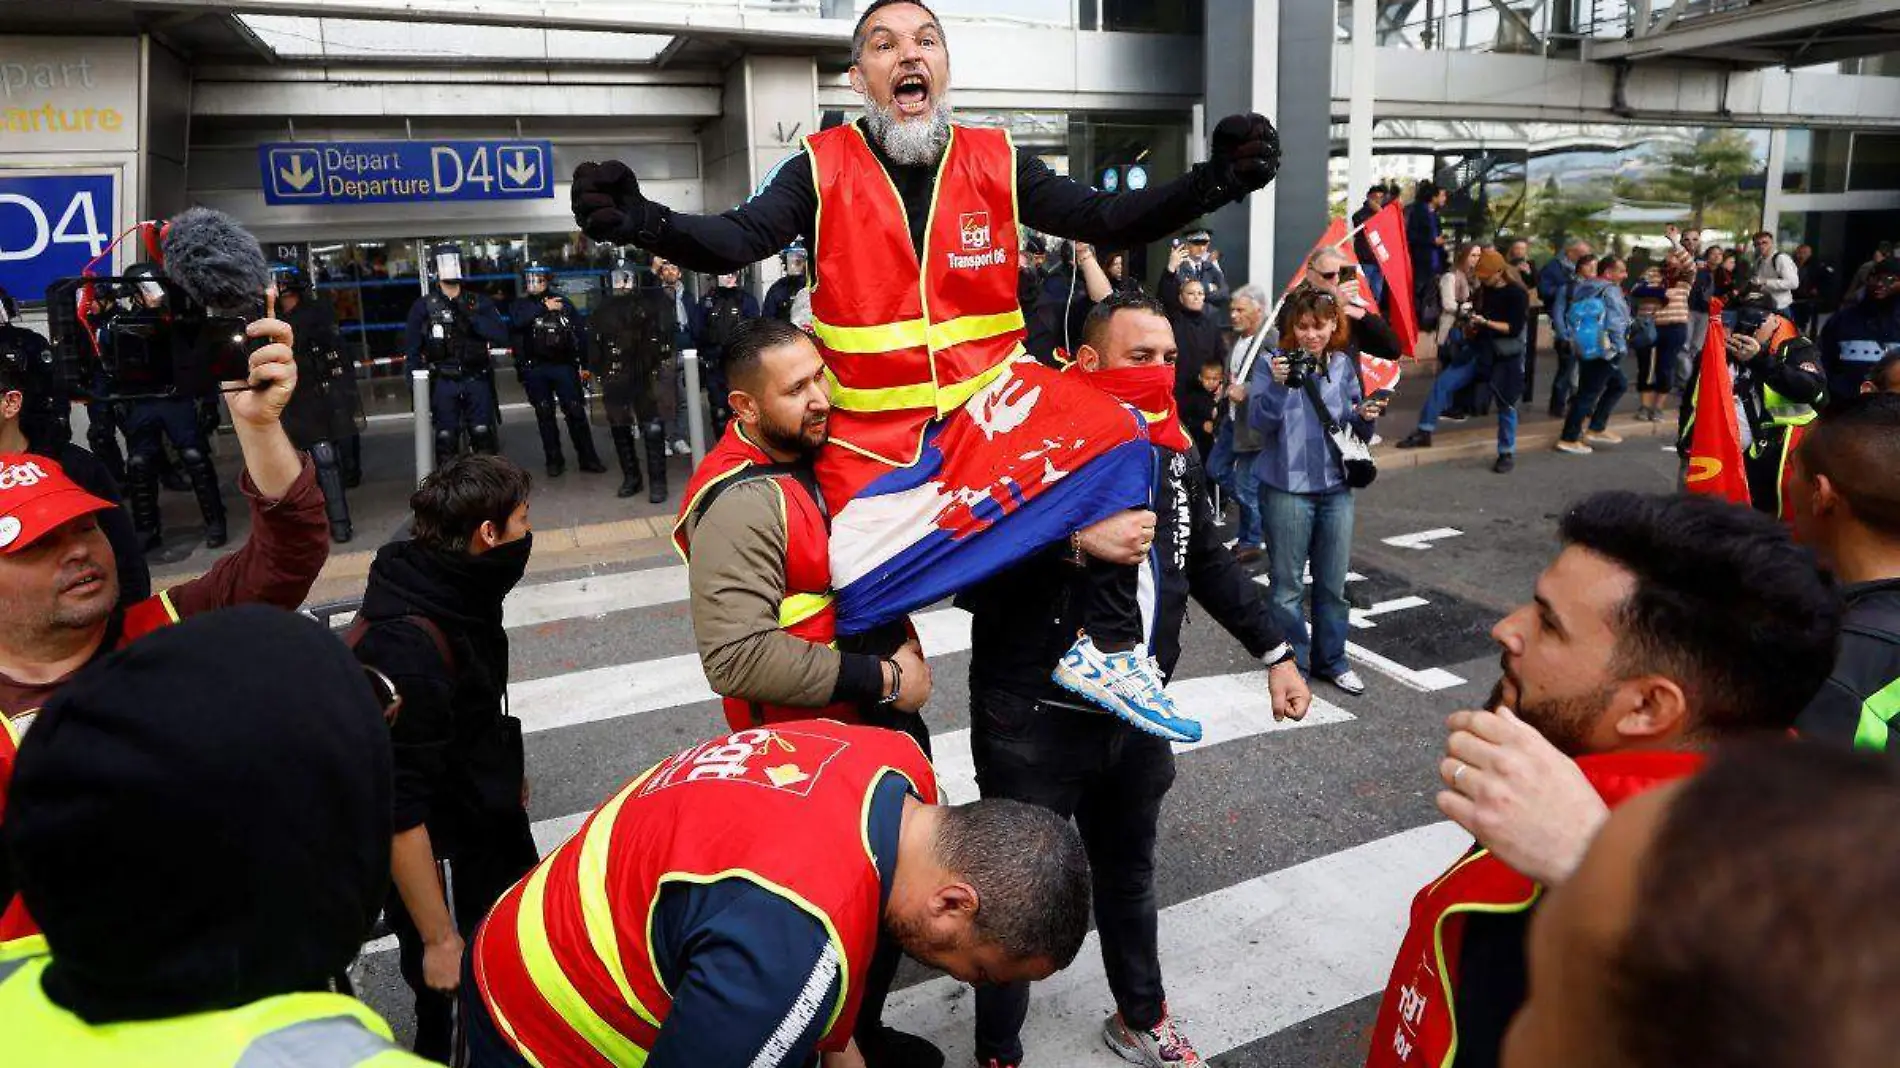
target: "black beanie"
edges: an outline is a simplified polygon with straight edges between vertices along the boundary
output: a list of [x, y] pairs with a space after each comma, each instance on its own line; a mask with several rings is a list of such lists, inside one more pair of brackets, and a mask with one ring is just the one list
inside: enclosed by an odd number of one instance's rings
[[349, 962], [373, 923], [390, 877], [391, 761], [388, 731], [353, 653], [320, 624], [274, 607], [245, 606], [200, 615], [147, 636], [84, 671], [49, 701], [21, 745], [2, 829], [24, 902], [46, 935], [53, 958], [43, 981], [49, 997], [91, 1023], [160, 1018], [235, 1007], [272, 995], [320, 989]]

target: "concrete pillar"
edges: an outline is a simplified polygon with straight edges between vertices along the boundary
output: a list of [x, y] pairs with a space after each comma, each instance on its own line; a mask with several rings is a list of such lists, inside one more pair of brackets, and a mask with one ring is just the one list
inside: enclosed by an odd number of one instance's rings
[[1349, 90], [1348, 139], [1348, 176], [1346, 202], [1349, 206], [1356, 205], [1374, 180], [1373, 144], [1374, 128], [1373, 112], [1377, 47], [1376, 34], [1377, 6], [1370, 0], [1353, 0], [1351, 42], [1351, 77]]
[[1778, 225], [1783, 195], [1782, 189], [1786, 158], [1787, 129], [1775, 128], [1770, 131], [1766, 170], [1761, 229], [1772, 234], [1778, 233]]
[[1208, 32], [1204, 35], [1206, 120], [1210, 129], [1226, 114], [1255, 110], [1272, 118], [1280, 132], [1283, 156], [1279, 177], [1268, 190], [1213, 213], [1208, 219], [1230, 283], [1257, 283], [1275, 292], [1326, 225], [1331, 115], [1332, 5], [1291, 0], [1206, 0]]

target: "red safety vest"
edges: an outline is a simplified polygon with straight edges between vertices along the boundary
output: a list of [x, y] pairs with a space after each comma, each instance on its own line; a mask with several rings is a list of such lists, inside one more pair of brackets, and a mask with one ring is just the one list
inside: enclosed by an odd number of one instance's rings
[[[1506, 914], [1530, 911], [1544, 888], [1496, 859], [1485, 849], [1474, 847], [1443, 875], [1420, 891], [1412, 903], [1411, 922], [1393, 967], [1372, 1034], [1366, 1068], [1450, 1068], [1458, 1049], [1455, 977], [1458, 973], [1464, 919], [1471, 914]], [[1608, 806], [1615, 807], [1651, 787], [1695, 773], [1705, 760], [1704, 754], [1657, 750], [1604, 754], [1579, 758], [1577, 764]]]
[[[122, 619], [116, 650], [153, 631], [178, 622], [180, 617], [172, 605], [166, 590], [128, 607]], [[0, 713], [0, 820], [4, 819], [9, 784], [23, 729], [16, 726], [9, 717]], [[0, 944], [37, 934], [38, 926], [27, 913], [22, 899], [16, 893], [0, 912]], [[33, 716], [39, 710], [33, 709], [21, 718]]]
[[671, 1000], [651, 951], [651, 915], [666, 884], [745, 879], [789, 902], [818, 920], [840, 960], [842, 1001], [827, 1023], [819, 1049], [841, 1051], [851, 1036], [881, 921], [880, 874], [866, 842], [866, 821], [871, 795], [887, 770], [904, 776], [925, 803], [937, 801], [935, 773], [917, 744], [899, 731], [807, 720], [736, 732], [692, 747], [645, 772], [595, 811], [578, 832], [503, 896], [475, 936], [472, 954], [475, 980], [484, 1004], [507, 1041], [531, 1063], [548, 1066], [639, 1068], [666, 1022]]
[[[703, 460], [689, 480], [673, 532], [675, 548], [690, 567], [690, 520], [695, 524], [720, 493], [746, 480], [765, 479], [778, 490], [786, 537], [784, 595], [779, 608], [779, 627], [787, 633], [814, 644], [832, 645], [836, 637], [836, 611], [831, 586], [828, 516], [813, 486], [801, 481], [795, 469], [775, 461], [745, 437], [740, 422], [733, 420], [717, 446]], [[798, 719], [833, 718], [854, 722], [860, 718], [855, 704], [839, 703], [821, 709], [776, 705], [729, 696], [723, 700], [727, 721], [733, 730]]]
[[818, 199], [811, 296], [812, 329], [826, 365], [832, 395], [831, 442], [897, 467], [916, 461], [925, 427], [933, 418], [957, 409], [1002, 373], [1007, 363], [1024, 352], [1025, 321], [1019, 304], [1015, 151], [1006, 131], [954, 125], [937, 173], [921, 263], [899, 193], [856, 124], [846, 124], [804, 138]]

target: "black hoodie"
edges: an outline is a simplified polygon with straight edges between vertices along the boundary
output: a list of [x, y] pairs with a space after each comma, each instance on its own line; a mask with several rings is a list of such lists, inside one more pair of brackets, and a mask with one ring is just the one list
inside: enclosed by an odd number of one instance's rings
[[[527, 538], [477, 556], [429, 548], [410, 540], [383, 545], [372, 565], [360, 614], [370, 625], [356, 646], [357, 659], [388, 674], [402, 697], [402, 707], [391, 732], [395, 756], [395, 829], [399, 832], [427, 823], [438, 856], [455, 856], [459, 842], [484, 815], [519, 811], [523, 771], [519, 722], [504, 714], [510, 645], [502, 625], [504, 598], [522, 577], [532, 546]], [[432, 621], [446, 639], [453, 659], [452, 672], [429, 633], [408, 619], [420, 616]]]
[[389, 876], [390, 757], [384, 720], [359, 666], [342, 644], [316, 623], [278, 608], [243, 606], [195, 615], [88, 666], [46, 705], [20, 747], [4, 828], [5, 844], [28, 909], [42, 927], [52, 953], [43, 988], [52, 1000], [93, 1024], [155, 1019], [233, 1008], [281, 994], [324, 990], [357, 952], [384, 898]]

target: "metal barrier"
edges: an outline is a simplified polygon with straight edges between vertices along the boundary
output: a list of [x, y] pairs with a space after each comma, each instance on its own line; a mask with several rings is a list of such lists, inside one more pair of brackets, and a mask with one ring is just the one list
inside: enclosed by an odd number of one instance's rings
[[434, 469], [434, 439], [432, 430], [429, 373], [425, 368], [411, 372], [412, 388], [414, 453], [416, 468], [416, 481], [418, 485]]
[[695, 470], [703, 459], [706, 451], [705, 432], [706, 409], [702, 399], [698, 353], [697, 349], [683, 349], [680, 354], [685, 380], [687, 404], [688, 436], [693, 466]]

